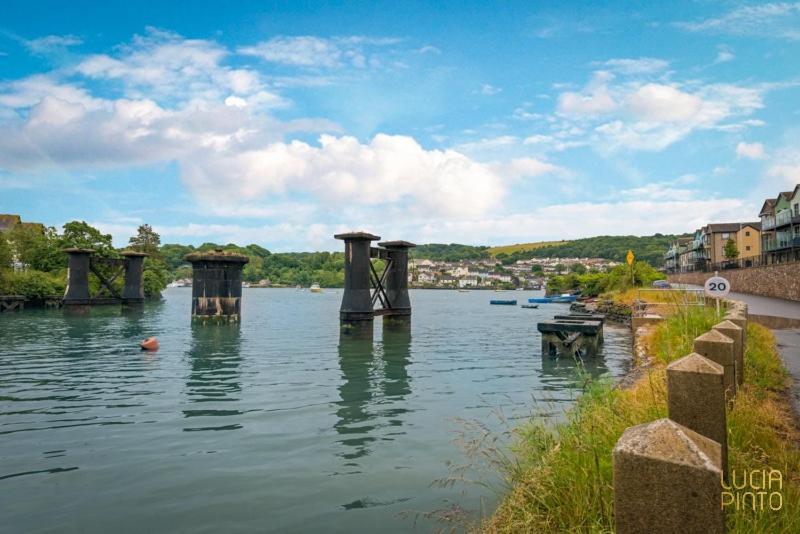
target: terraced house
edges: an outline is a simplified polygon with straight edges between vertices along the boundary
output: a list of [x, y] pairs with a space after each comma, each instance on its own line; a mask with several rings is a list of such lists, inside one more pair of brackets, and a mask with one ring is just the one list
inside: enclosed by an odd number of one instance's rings
[[[665, 255], [665, 269], [669, 272], [710, 271], [736, 267], [749, 267], [760, 263], [761, 247], [761, 222], [736, 222], [734, 223], [713, 223], [696, 230], [691, 238], [680, 238], [673, 243]], [[729, 241], [733, 243], [733, 247], [728, 246]], [[725, 254], [727, 245], [729, 254]]]
[[794, 190], [781, 192], [775, 198], [765, 200], [760, 213], [762, 229], [762, 238], [763, 262], [767, 264], [781, 263], [800, 260], [800, 184], [796, 184]]

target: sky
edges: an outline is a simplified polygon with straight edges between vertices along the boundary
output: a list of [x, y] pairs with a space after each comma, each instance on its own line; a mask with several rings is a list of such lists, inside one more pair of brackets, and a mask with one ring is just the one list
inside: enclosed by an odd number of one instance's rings
[[275, 251], [340, 250], [332, 234], [355, 229], [419, 243], [501, 244], [602, 235], [683, 233], [710, 222], [757, 220], [763, 200], [800, 182], [800, 3], [711, 2], [361, 2], [55, 2], [5, 0], [0, 6], [0, 211], [58, 227], [71, 220], [84, 220], [111, 234], [121, 247], [143, 222], [152, 225], [165, 243], [256, 243]]

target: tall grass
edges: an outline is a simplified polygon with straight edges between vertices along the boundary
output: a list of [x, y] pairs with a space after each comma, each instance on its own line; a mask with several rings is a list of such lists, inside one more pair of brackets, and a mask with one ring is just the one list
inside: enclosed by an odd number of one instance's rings
[[[511, 489], [492, 516], [480, 526], [487, 532], [613, 532], [612, 450], [625, 428], [667, 416], [666, 397], [666, 363], [690, 353], [693, 339], [719, 321], [714, 309], [690, 306], [661, 323], [649, 340], [654, 366], [628, 390], [618, 390], [605, 381], [591, 384], [563, 423], [552, 426], [536, 418], [517, 428], [513, 449], [517, 461], [508, 463], [507, 479]], [[783, 395], [786, 378], [770, 332], [757, 324], [749, 327], [745, 375], [747, 383], [741, 390], [729, 415], [729, 455], [731, 469], [771, 467], [784, 470], [784, 510], [757, 515], [742, 511], [729, 513], [729, 530], [736, 532], [800, 532], [796, 512], [800, 487], [800, 454], [796, 440], [797, 431]]]

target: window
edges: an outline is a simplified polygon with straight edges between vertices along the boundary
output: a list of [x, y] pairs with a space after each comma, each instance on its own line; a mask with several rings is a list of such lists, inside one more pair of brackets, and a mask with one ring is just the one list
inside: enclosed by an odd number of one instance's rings
[[[746, 231], [745, 234], [746, 237], [750, 237], [750, 231]], [[748, 248], [749, 250], [749, 247]]]
[[722, 239], [726, 239], [725, 240], [729, 239], [730, 235], [729, 233], [722, 233]]
[[746, 251], [750, 251], [751, 250], [751, 246], [746, 246], [745, 249], [746, 247]]

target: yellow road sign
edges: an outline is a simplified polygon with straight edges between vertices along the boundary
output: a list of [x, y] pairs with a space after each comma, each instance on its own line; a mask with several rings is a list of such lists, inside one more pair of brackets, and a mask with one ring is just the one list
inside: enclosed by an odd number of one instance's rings
[[633, 252], [631, 251], [633, 250], [629, 250], [627, 254], [627, 261], [628, 265], [632, 265], [635, 257]]

